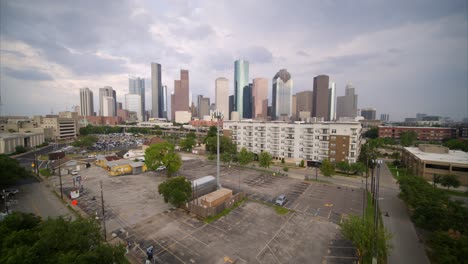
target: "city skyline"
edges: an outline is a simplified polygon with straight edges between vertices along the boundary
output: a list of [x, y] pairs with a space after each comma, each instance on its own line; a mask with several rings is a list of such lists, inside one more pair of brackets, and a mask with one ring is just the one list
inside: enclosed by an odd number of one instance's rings
[[[281, 5], [258, 3], [231, 3], [207, 5], [202, 1], [195, 3], [162, 4], [163, 8], [148, 2], [135, 3], [123, 1], [111, 8], [105, 3], [97, 4], [91, 13], [84, 3], [65, 4], [47, 1], [41, 4], [1, 1], [1, 51], [0, 84], [2, 88], [2, 114], [32, 115], [49, 113], [52, 107], [56, 111], [69, 109], [80, 102], [76, 99], [79, 88], [88, 87], [97, 95], [97, 88], [110, 85], [117, 93], [117, 102], [123, 102], [128, 83], [128, 75], [138, 75], [149, 80], [151, 75], [148, 64], [155, 61], [163, 65], [162, 80], [168, 87], [168, 95], [173, 91], [173, 80], [177, 79], [178, 69], [185, 68], [191, 72], [191, 93], [204, 95], [214, 100], [213, 81], [219, 76], [233, 77], [232, 62], [240, 57], [250, 62], [249, 82], [256, 77], [270, 78], [278, 69], [287, 68], [294, 77], [294, 93], [311, 89], [314, 75], [327, 74], [336, 84], [336, 95], [342, 97], [346, 83], [353, 82], [360, 97], [358, 108], [376, 107], [378, 113], [389, 113], [392, 120], [400, 120], [420, 112], [451, 117], [458, 120], [468, 116], [467, 41], [466, 28], [468, 24], [466, 1], [435, 2], [395, 2], [372, 5], [361, 2], [329, 4], [303, 3], [294, 2], [282, 23], [273, 19], [281, 10]], [[232, 15], [232, 9], [245, 13], [248, 21], [238, 24], [238, 17]], [[253, 12], [260, 7], [266, 9], [260, 20]], [[151, 105], [150, 89], [146, 89], [145, 105]], [[351, 15], [359, 9], [368, 14], [357, 18]], [[235, 94], [233, 79], [229, 84], [229, 95]], [[277, 42], [277, 32], [282, 32], [285, 42]], [[319, 15], [333, 11], [333, 19]], [[89, 25], [96, 25], [93, 32], [86, 30]], [[328, 40], [323, 42], [311, 41], [318, 37]], [[394, 41], [412, 36], [411, 41]], [[60, 16], [70, 11], [73, 16]], [[387, 15], [387, 10], [392, 10], [392, 16]], [[64, 22], [63, 17], [73, 17]], [[53, 16], [48, 12], [55, 12], [58, 16]], [[102, 16], [110, 18], [103, 22]], [[18, 92], [26, 96], [17, 97]]]

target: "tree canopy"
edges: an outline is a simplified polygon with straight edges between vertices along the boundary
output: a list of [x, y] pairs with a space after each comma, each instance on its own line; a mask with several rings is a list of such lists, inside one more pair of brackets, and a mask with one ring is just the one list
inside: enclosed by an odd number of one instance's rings
[[[234, 154], [236, 151], [236, 147], [228, 137], [224, 136], [220, 136], [220, 153], [222, 153], [226, 152]], [[217, 136], [207, 137], [205, 144], [207, 144], [205, 146], [207, 151], [213, 154], [217, 153]]]
[[407, 147], [414, 145], [414, 144], [417, 139], [417, 133], [414, 131], [405, 131], [400, 134], [400, 141], [402, 146]]
[[196, 144], [196, 142], [195, 138], [187, 136], [184, 140], [180, 141], [180, 146], [182, 150], [191, 152], [193, 148]]
[[254, 160], [254, 154], [246, 149], [244, 146], [238, 154], [237, 157], [238, 157], [238, 161], [240, 165], [246, 165], [250, 163]]
[[269, 168], [270, 165], [272, 160], [272, 157], [270, 153], [266, 151], [264, 151], [260, 153], [258, 158], [259, 160], [259, 164], [260, 166], [265, 168]]
[[325, 176], [329, 177], [333, 175], [334, 173], [334, 168], [333, 163], [332, 165], [328, 159], [324, 159], [326, 160], [323, 160], [321, 165], [320, 168], [321, 173]]
[[192, 194], [192, 189], [191, 182], [182, 176], [179, 176], [168, 179], [159, 185], [158, 190], [159, 194], [163, 195], [164, 199], [166, 203], [170, 203], [176, 207], [179, 207], [188, 201]]
[[60, 218], [42, 221], [39, 217], [29, 214], [15, 212], [6, 217], [0, 224], [0, 263], [93, 263], [128, 263], [124, 255], [125, 250], [123, 246], [113, 246], [104, 243], [100, 233], [100, 228], [98, 223], [92, 218], [71, 221]]
[[98, 139], [96, 136], [90, 135], [84, 135], [86, 136], [82, 136], [74, 141], [72, 144], [73, 146], [78, 147], [90, 147], [95, 143], [99, 140]]
[[18, 180], [22, 178], [25, 178], [30, 176], [30, 174], [27, 170], [20, 166], [19, 162], [15, 159], [9, 157], [5, 155], [0, 155], [0, 187], [6, 187], [12, 185]]
[[378, 138], [378, 129], [377, 127], [373, 127], [364, 133], [364, 137], [370, 138], [373, 139]]
[[460, 186], [461, 184], [460, 179], [459, 181], [458, 176], [451, 174], [446, 174], [448, 175], [443, 175], [441, 176], [440, 181], [441, 185], [448, 188], [452, 187], [456, 188]]
[[145, 154], [145, 163], [149, 170], [155, 170], [162, 165], [166, 166], [166, 171], [168, 176], [172, 176], [176, 172], [177, 172], [182, 164], [182, 161], [179, 154], [174, 151], [174, 145], [168, 142], [163, 142], [161, 143], [153, 144], [148, 148], [146, 149]]

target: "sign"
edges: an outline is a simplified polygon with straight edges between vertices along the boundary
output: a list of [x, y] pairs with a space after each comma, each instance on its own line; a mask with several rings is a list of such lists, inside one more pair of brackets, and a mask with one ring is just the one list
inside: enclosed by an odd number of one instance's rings
[[76, 206], [78, 203], [78, 201], [76, 200], [72, 200], [71, 204], [74, 206]]

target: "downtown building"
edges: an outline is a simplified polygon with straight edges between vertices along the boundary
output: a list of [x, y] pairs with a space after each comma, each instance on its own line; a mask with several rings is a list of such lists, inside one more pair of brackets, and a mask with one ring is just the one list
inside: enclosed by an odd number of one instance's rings
[[[125, 95], [125, 109], [130, 110], [128, 111], [133, 111], [137, 112], [138, 117], [139, 121], [144, 121], [146, 120], [145, 115], [145, 80], [144, 78], [136, 77], [132, 77], [130, 78], [129, 79], [129, 94], [133, 96], [129, 96], [129, 100], [133, 102], [133, 98], [137, 98], [136, 97], [132, 95], [139, 95], [140, 99], [139, 107], [138, 111], [136, 111], [134, 107], [136, 104], [132, 102], [130, 104], [132, 108], [133, 109], [129, 109], [127, 105], [127, 95]], [[119, 110], [122, 108], [118, 109]]]
[[345, 95], [343, 96], [338, 96], [337, 98], [336, 113], [336, 117], [337, 119], [342, 118], [355, 118], [357, 115], [358, 107], [357, 109], [358, 99], [358, 95], [355, 94], [355, 89], [351, 84], [347, 84], [345, 90]]
[[289, 121], [292, 116], [292, 100], [293, 80], [291, 79], [291, 75], [286, 69], [282, 69], [273, 77], [272, 84], [272, 111], [271, 116], [272, 120], [276, 120]]
[[224, 120], [228, 120], [230, 111], [229, 110], [229, 82], [228, 78], [220, 77], [215, 80], [215, 98], [216, 110], [220, 112], [223, 116]]
[[117, 108], [116, 93], [110, 86], [106, 86], [102, 88], [99, 88], [99, 100], [100, 106], [99, 115], [102, 116], [116, 116], [117, 112]]
[[336, 162], [345, 161], [352, 163], [356, 162], [359, 155], [361, 142], [361, 132], [362, 130], [360, 122], [327, 122], [305, 123], [269, 122], [246, 120], [244, 121], [225, 121], [223, 124], [224, 133], [229, 135], [239, 151], [244, 147], [255, 154], [259, 154], [264, 151], [268, 152], [276, 159], [284, 159], [291, 162], [299, 162], [304, 159], [309, 167], [314, 162], [319, 162], [327, 159], [334, 163]]
[[268, 116], [268, 79], [264, 78], [253, 78], [252, 95], [252, 103], [253, 101], [252, 110], [252, 118], [258, 120], [267, 120]]
[[174, 80], [174, 92], [171, 96], [171, 120], [176, 120], [176, 112], [181, 111], [190, 112], [189, 99], [189, 70], [180, 70], [180, 80]]
[[238, 113], [240, 119], [244, 118], [244, 89], [249, 89], [249, 62], [245, 60], [236, 60], [234, 63], [234, 111]]
[[94, 106], [93, 93], [89, 88], [85, 87], [86, 88], [80, 88], [80, 116], [94, 116]]
[[157, 63], [151, 63], [151, 93], [152, 97], [151, 102], [152, 102], [151, 115], [152, 118], [167, 118], [164, 113], [167, 108], [164, 88], [162, 84], [161, 64]]

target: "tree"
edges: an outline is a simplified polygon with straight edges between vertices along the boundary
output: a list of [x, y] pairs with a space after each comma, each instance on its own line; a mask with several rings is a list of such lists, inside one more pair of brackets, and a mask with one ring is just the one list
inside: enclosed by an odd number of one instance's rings
[[284, 164], [285, 164], [285, 159], [283, 158], [285, 157], [281, 158], [281, 163]]
[[[236, 145], [232, 143], [231, 139], [228, 139], [230, 138], [224, 136], [220, 136], [220, 153], [222, 153], [226, 152], [234, 154], [236, 151]], [[207, 151], [213, 154], [217, 154], [217, 140], [216, 136], [214, 136], [208, 138], [205, 143], [205, 147]]]
[[350, 168], [350, 164], [346, 161], [343, 161], [336, 163], [336, 168], [343, 172], [346, 172], [344, 173], [349, 174]]
[[76, 147], [90, 147], [98, 141], [98, 139], [96, 136], [90, 135], [87, 135], [83, 136], [73, 142], [72, 145]]
[[174, 145], [168, 142], [163, 142], [161, 143], [153, 144], [148, 148], [146, 149], [145, 154], [145, 164], [149, 170], [155, 170], [159, 167], [163, 165], [167, 168], [166, 172], [169, 177], [174, 173], [178, 171], [178, 170], [182, 164], [182, 162], [179, 154], [174, 151]]
[[191, 138], [196, 139], [196, 134], [193, 132], [189, 132], [186, 136], [187, 138]]
[[359, 174], [360, 175], [367, 170], [366, 169], [366, 168], [364, 164], [360, 162], [355, 162], [357, 163], [352, 163], [350, 166], [350, 170], [354, 172], [355, 174]]
[[60, 217], [56, 219], [49, 219], [42, 221], [39, 217], [29, 214], [15, 212], [6, 217], [0, 224], [0, 263], [103, 263], [107, 264], [116, 263], [128, 263], [124, 254], [125, 250], [122, 245], [112, 246], [104, 242], [101, 236], [100, 225], [93, 218], [78, 219], [74, 221], [66, 220]]
[[27, 148], [23, 146], [19, 145], [20, 146], [16, 146], [15, 149], [15, 154], [18, 154], [27, 152]]
[[258, 157], [259, 161], [259, 163], [260, 167], [269, 168], [272, 160], [272, 157], [270, 153], [266, 151], [264, 151], [260, 153]]
[[205, 137], [204, 142], [206, 144], [208, 139], [211, 138], [216, 137], [217, 135], [217, 127], [215, 126], [210, 126], [208, 132], [207, 131], [207, 136]]
[[179, 176], [168, 179], [159, 185], [158, 190], [159, 194], [162, 194], [166, 203], [170, 203], [176, 207], [179, 207], [188, 201], [192, 194], [192, 189], [191, 182], [186, 179], [184, 176]]
[[303, 160], [302, 159], [299, 166], [301, 167], [305, 167], [305, 161]]
[[220, 160], [226, 164], [231, 162], [232, 160], [232, 154], [225, 152], [226, 153], [222, 153], [220, 157]]
[[22, 178], [26, 178], [30, 176], [30, 174], [27, 170], [20, 166], [19, 162], [15, 159], [9, 157], [5, 155], [0, 155], [0, 187], [5, 187], [9, 186], [13, 184], [18, 180]]
[[373, 127], [364, 133], [364, 137], [366, 137], [372, 139], [378, 138], [378, 129], [377, 127]]
[[460, 182], [458, 178], [458, 176], [451, 174], [447, 174], [449, 175], [443, 175], [440, 180], [441, 185], [448, 188], [452, 187], [456, 188], [460, 186], [461, 183]]
[[195, 138], [191, 137], [187, 137], [179, 143], [182, 149], [190, 152], [196, 144]]
[[334, 173], [334, 168], [332, 164], [330, 163], [328, 159], [324, 159], [320, 167], [320, 170], [323, 175], [329, 177], [333, 175]]
[[407, 147], [414, 145], [414, 144], [417, 139], [417, 133], [414, 131], [405, 131], [400, 134], [400, 141], [402, 146]]
[[246, 149], [247, 148], [243, 147], [240, 152], [239, 152], [237, 156], [238, 156], [238, 161], [240, 165], [246, 165], [250, 163], [254, 160], [254, 154]]

